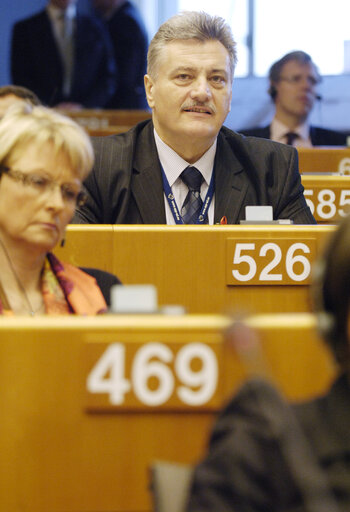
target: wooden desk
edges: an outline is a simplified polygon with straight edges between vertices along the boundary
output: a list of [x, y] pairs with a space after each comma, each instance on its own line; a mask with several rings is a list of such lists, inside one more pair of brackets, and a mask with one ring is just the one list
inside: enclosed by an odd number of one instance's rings
[[[2, 413], [0, 425], [0, 510], [8, 512], [145, 512], [151, 509], [147, 471], [153, 459], [166, 459], [193, 464], [204, 452], [209, 432], [218, 409], [247, 376], [245, 365], [224, 339], [223, 332], [231, 322], [226, 318], [217, 316], [162, 317], [148, 316], [83, 318], [75, 317], [2, 318], [0, 322], [0, 406]], [[310, 397], [326, 389], [334, 376], [334, 368], [328, 353], [315, 335], [313, 318], [310, 314], [279, 319], [252, 318], [249, 324], [258, 329], [262, 339], [261, 352], [273, 379], [292, 398]], [[88, 397], [87, 383], [107, 350], [115, 345], [124, 347], [125, 358], [109, 358], [108, 363], [115, 372], [104, 375], [106, 382], [117, 386], [123, 378], [131, 385], [131, 389], [123, 394], [124, 403], [106, 412], [103, 408], [87, 409]], [[193, 358], [203, 359], [206, 350], [217, 366], [218, 374], [217, 386], [212, 389], [215, 403], [176, 407], [175, 400], [183, 388], [198, 397], [198, 387], [191, 386], [191, 372], [203, 372], [200, 388], [212, 377], [211, 364], [192, 368]], [[143, 403], [135, 408], [132, 404], [132, 396], [158, 393], [152, 375], [159, 373], [162, 388], [170, 383], [169, 401], [162, 393], [163, 403], [150, 407]], [[99, 404], [108, 397], [109, 393], [99, 393]], [[138, 385], [131, 370], [137, 366]]]
[[338, 173], [342, 175], [350, 174], [350, 147], [315, 147], [313, 148], [298, 148], [299, 160], [299, 167], [300, 173]]
[[106, 136], [119, 134], [124, 133], [131, 129], [134, 125], [118, 125], [112, 126], [111, 124], [111, 126], [96, 128], [98, 129], [86, 127], [86, 129], [89, 135], [93, 137], [102, 137]]
[[318, 175], [314, 173], [307, 175], [302, 175], [301, 177], [304, 188], [304, 195], [309, 206], [317, 222], [323, 224], [328, 224], [338, 222], [349, 213], [350, 197], [350, 176], [330, 175]]
[[[308, 293], [310, 265], [321, 249], [328, 235], [334, 230], [334, 226], [192, 226], [117, 225], [70, 225], [67, 230], [66, 245], [54, 252], [62, 259], [81, 266], [94, 266], [116, 273], [124, 284], [154, 284], [158, 290], [159, 305], [180, 304], [186, 307], [189, 313], [225, 313], [229, 311], [254, 313], [285, 312], [304, 312], [310, 310]], [[255, 275], [247, 280], [248, 273]], [[297, 280], [303, 274], [305, 279]]]
[[114, 110], [92, 109], [77, 110], [79, 111], [59, 110], [59, 111], [75, 120], [79, 124], [92, 134], [108, 134], [108, 127], [112, 127], [113, 131], [119, 129], [118, 133], [120, 133], [127, 130], [139, 122], [151, 118], [151, 112], [147, 110]]

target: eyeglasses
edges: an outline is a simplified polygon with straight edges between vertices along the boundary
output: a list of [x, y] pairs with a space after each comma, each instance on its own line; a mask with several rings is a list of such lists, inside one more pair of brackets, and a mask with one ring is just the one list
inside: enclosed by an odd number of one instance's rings
[[22, 184], [38, 194], [44, 194], [58, 186], [61, 192], [62, 198], [65, 203], [69, 205], [75, 205], [82, 206], [85, 204], [87, 197], [84, 192], [75, 188], [75, 187], [68, 183], [60, 184], [49, 178], [38, 173], [24, 173], [21, 171], [2, 166], [0, 169], [0, 174], [4, 173], [11, 178], [16, 181], [22, 182]]
[[320, 79], [312, 76], [303, 77], [305, 76], [299, 75], [293, 75], [295, 76], [287, 77], [282, 77], [284, 76], [279, 77], [279, 81], [285, 81], [293, 85], [297, 85], [301, 83], [302, 82], [305, 77], [307, 81], [309, 85], [313, 87], [320, 83]]

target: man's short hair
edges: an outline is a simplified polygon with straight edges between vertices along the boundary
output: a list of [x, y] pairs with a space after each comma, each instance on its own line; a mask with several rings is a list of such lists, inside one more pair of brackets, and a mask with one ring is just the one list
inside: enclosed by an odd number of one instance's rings
[[156, 78], [159, 59], [159, 55], [166, 45], [173, 41], [194, 39], [203, 42], [210, 40], [216, 40], [223, 44], [229, 54], [230, 62], [231, 80], [232, 80], [237, 59], [236, 44], [233, 38], [231, 30], [229, 26], [223, 18], [218, 16], [212, 16], [204, 12], [190, 11], [185, 11], [172, 17], [162, 24], [153, 38], [149, 46], [147, 61], [147, 72], [151, 77]]
[[35, 106], [41, 104], [41, 102], [35, 93], [27, 88], [22, 86], [12, 85], [8, 85], [0, 87], [0, 97], [8, 96], [9, 95], [13, 95], [19, 98], [26, 100], [30, 103]]
[[318, 81], [322, 81], [317, 67], [313, 61], [310, 55], [303, 51], [292, 51], [283, 56], [282, 58], [277, 61], [270, 67], [268, 77], [269, 77], [270, 85], [268, 92], [274, 101], [276, 94], [276, 90], [274, 86], [280, 79], [283, 69], [286, 64], [291, 61], [295, 61], [302, 65], [309, 64], [313, 66], [317, 75]]
[[318, 319], [319, 330], [322, 336], [328, 343], [337, 360], [343, 367], [349, 363], [350, 353], [348, 329], [350, 310], [350, 217], [349, 214], [340, 224], [329, 240], [325, 251], [322, 258], [314, 264], [313, 270], [314, 276], [314, 280], [312, 288], [312, 293], [314, 304], [314, 309]]

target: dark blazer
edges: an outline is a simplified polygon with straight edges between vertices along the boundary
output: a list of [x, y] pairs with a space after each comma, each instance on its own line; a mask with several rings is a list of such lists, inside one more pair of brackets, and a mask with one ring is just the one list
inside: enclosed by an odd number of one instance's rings
[[107, 104], [107, 108], [116, 109], [148, 109], [146, 98], [144, 84], [144, 76], [146, 72], [146, 67], [148, 44], [148, 39], [147, 32], [139, 11], [131, 2], [125, 1], [113, 14], [107, 23], [114, 51], [119, 78], [117, 89], [111, 99]]
[[[166, 224], [166, 219], [161, 171], [154, 138], [152, 121], [143, 121], [125, 134], [93, 138], [96, 160], [94, 169], [85, 182], [88, 199], [87, 203], [76, 211], [73, 222], [77, 223], [122, 224]], [[298, 166], [297, 150], [286, 145], [260, 139], [245, 137], [224, 127], [219, 131], [215, 164], [215, 207], [214, 220], [216, 224], [225, 215], [229, 224], [236, 224], [245, 217], [245, 205], [273, 205], [274, 219], [289, 218], [300, 224], [316, 223], [305, 201]]]
[[350, 510], [350, 391], [347, 379], [344, 375], [334, 385], [326, 396], [300, 405], [290, 407], [270, 385], [258, 378], [246, 383], [219, 416], [211, 436], [208, 452], [204, 459], [195, 469], [187, 510], [191, 512], [288, 512], [337, 512]]
[[[310, 126], [310, 136], [311, 142], [313, 146], [346, 146], [347, 135], [336, 131], [313, 126]], [[250, 129], [240, 130], [238, 132], [248, 136], [252, 136], [265, 138], [270, 140], [270, 126], [263, 127], [258, 127]]]
[[13, 26], [11, 49], [11, 75], [13, 84], [24, 86], [35, 92], [43, 103], [49, 106], [53, 106], [63, 101], [80, 103], [87, 108], [104, 107], [113, 94], [117, 84], [115, 64], [111, 45], [108, 34], [103, 25], [93, 18], [77, 13], [74, 32], [75, 50], [73, 69], [72, 91], [69, 97], [65, 97], [62, 92], [63, 78], [63, 69], [60, 55], [46, 9], [31, 17], [18, 22]]

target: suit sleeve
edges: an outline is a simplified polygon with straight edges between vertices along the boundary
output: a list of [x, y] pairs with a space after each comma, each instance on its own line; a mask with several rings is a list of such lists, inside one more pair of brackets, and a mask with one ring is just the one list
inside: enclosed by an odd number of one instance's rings
[[95, 158], [95, 164], [92, 171], [84, 182], [84, 188], [87, 195], [87, 202], [81, 207], [77, 209], [73, 218], [72, 222], [79, 224], [104, 224], [125, 223], [125, 217], [128, 207], [130, 199], [130, 186], [132, 162], [133, 155], [130, 147], [133, 143], [130, 134], [126, 133], [121, 135], [102, 137], [92, 137], [92, 143], [94, 148]]
[[274, 209], [274, 217], [277, 219], [292, 219], [295, 224], [317, 224], [307, 204], [303, 193], [304, 191], [301, 181], [298, 164], [298, 154], [296, 149], [278, 143], [279, 148], [283, 148], [283, 159], [285, 160], [280, 168], [276, 167], [275, 172], [279, 177], [277, 194], [276, 196], [278, 199]]
[[288, 468], [284, 461], [277, 441], [265, 413], [264, 408], [269, 406], [269, 397], [264, 397], [263, 384], [251, 383], [244, 386], [237, 396], [233, 398], [219, 418], [211, 436], [208, 452], [203, 461], [195, 468], [186, 512], [252, 512], [285, 510], [288, 503], [294, 503], [296, 492]]
[[74, 216], [71, 222], [74, 224], [101, 224], [105, 223], [102, 216], [103, 208], [103, 202], [101, 198], [99, 185], [96, 180], [96, 175], [92, 172], [87, 178], [84, 183], [84, 191], [87, 197], [86, 203], [82, 206], [77, 208], [75, 212]]

